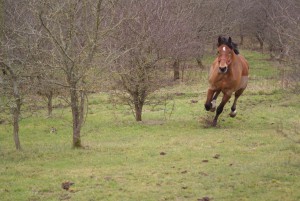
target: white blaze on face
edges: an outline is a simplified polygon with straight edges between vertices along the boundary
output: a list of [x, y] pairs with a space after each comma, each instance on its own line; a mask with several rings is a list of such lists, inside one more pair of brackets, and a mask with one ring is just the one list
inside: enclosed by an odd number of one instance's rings
[[225, 51], [226, 51], [226, 47], [224, 46], [222, 50]]

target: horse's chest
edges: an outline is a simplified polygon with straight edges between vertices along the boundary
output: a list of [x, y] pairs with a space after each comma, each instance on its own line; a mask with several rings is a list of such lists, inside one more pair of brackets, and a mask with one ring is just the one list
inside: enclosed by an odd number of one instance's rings
[[232, 81], [227, 80], [223, 80], [220, 84], [220, 89], [222, 89], [222, 91], [233, 90], [234, 89], [234, 85], [233, 85]]
[[232, 79], [227, 76], [223, 76], [216, 80], [216, 82], [215, 82], [217, 87], [220, 88], [228, 88], [232, 87], [235, 83], [235, 80]]

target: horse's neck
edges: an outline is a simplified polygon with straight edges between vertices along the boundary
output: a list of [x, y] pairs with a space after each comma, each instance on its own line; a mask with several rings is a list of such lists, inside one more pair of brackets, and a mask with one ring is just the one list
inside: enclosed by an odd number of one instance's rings
[[239, 60], [239, 55], [236, 55], [233, 51], [233, 53], [232, 56], [233, 54], [232, 59], [232, 63], [235, 62], [237, 62], [238, 58]]

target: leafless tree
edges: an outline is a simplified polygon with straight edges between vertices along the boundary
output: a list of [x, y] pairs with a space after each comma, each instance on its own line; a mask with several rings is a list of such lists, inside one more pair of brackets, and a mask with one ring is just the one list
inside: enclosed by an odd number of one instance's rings
[[264, 7], [265, 11], [268, 15], [270, 20], [266, 21], [270, 31], [270, 38], [269, 42], [273, 48], [271, 52], [274, 56], [273, 57], [286, 65], [292, 67], [289, 69], [292, 69], [290, 73], [285, 73], [286, 68], [283, 68], [282, 78], [283, 82], [283, 86], [288, 84], [290, 82], [296, 83], [297, 88], [297, 92], [299, 92], [299, 84], [300, 64], [300, 23], [300, 16], [299, 12], [300, 8], [300, 2], [296, 0], [289, 0], [283, 1], [280, 0], [276, 1], [272, 1], [269, 7]]
[[[300, 36], [300, 30], [299, 21], [300, 17], [299, 13], [300, 5], [299, 1], [295, 0], [278, 0], [274, 1], [268, 0], [253, 0], [255, 1], [244, 0], [238, 5], [249, 9], [245, 9], [244, 15], [240, 15], [242, 20], [238, 23], [241, 28], [241, 33], [251, 38], [252, 37], [256, 38], [259, 43], [260, 49], [262, 53], [266, 46], [271, 58], [285, 64], [283, 66], [292, 65], [293, 72], [288, 76], [296, 77], [299, 67], [300, 44], [299, 40]], [[286, 71], [286, 68], [281, 68], [282, 71]], [[282, 72], [284, 77], [286, 73]], [[288, 78], [281, 78], [283, 80]]]
[[21, 108], [24, 102], [24, 98], [30, 94], [31, 88], [31, 78], [33, 70], [32, 62], [35, 52], [35, 46], [36, 38], [32, 37], [35, 33], [32, 28], [31, 22], [34, 21], [33, 13], [27, 8], [28, 1], [16, 1], [1, 1], [1, 6], [2, 10], [1, 15], [1, 21], [0, 60], [0, 87], [0, 96], [2, 101], [0, 105], [1, 113], [5, 111], [10, 111], [12, 118], [14, 142], [17, 150], [21, 150], [21, 144], [19, 138], [19, 122], [21, 118]]
[[201, 45], [201, 26], [204, 26], [205, 21], [195, 20], [200, 18], [199, 12], [203, 18], [204, 14], [202, 8], [204, 1], [200, 1], [188, 0], [189, 1], [172, 0], [165, 4], [164, 11], [163, 21], [161, 22], [162, 26], [160, 30], [159, 37], [164, 39], [164, 43], [159, 43], [161, 46], [163, 56], [172, 60], [173, 64], [174, 80], [180, 79], [180, 62], [188, 60], [192, 58], [197, 58], [200, 65], [201, 52], [204, 52], [204, 48], [203, 43]]
[[160, 44], [167, 38], [160, 38], [159, 36], [162, 26], [161, 21], [163, 16], [162, 15], [166, 1], [137, 1], [139, 0], [129, 1], [125, 0], [119, 2], [116, 12], [117, 16], [115, 20], [119, 21], [122, 19], [126, 18], [108, 41], [107, 48], [115, 57], [114, 61], [111, 65], [111, 69], [112, 75], [115, 79], [115, 92], [131, 106], [135, 112], [136, 121], [142, 121], [142, 110], [148, 95], [160, 87], [162, 79], [161, 73], [162, 73], [159, 62], [162, 59], [161, 54], [161, 48]]
[[105, 16], [112, 16], [111, 9], [115, 1], [96, 0], [80, 1], [66, 0], [62, 1], [58, 0], [49, 2], [38, 2], [37, 6], [39, 10], [38, 14], [43, 31], [42, 33], [44, 38], [48, 43], [45, 52], [49, 51], [49, 57], [45, 65], [55, 71], [59, 72], [63, 79], [52, 80], [56, 84], [64, 87], [68, 89], [70, 96], [70, 104], [72, 112], [73, 126], [73, 147], [81, 147], [81, 130], [84, 120], [85, 109], [87, 105], [86, 97], [91, 87], [92, 81], [90, 76], [98, 64], [95, 61], [95, 54], [99, 58], [103, 57], [99, 44], [102, 39], [110, 30], [110, 19]]
[[300, 27], [299, 23], [300, 15], [299, 13], [300, 5], [299, 1], [294, 0], [290, 0], [284, 1], [279, 0], [277, 1], [272, 1], [268, 7], [262, 5], [265, 11], [269, 15], [269, 20], [267, 21], [267, 25], [269, 29], [272, 34], [272, 37], [269, 43], [274, 43], [276, 49], [280, 51], [278, 56], [280, 60], [287, 56], [295, 58], [294, 55], [296, 52], [296, 55], [299, 54], [300, 34]]
[[236, 9], [241, 11], [237, 13], [237, 17], [239, 20], [237, 29], [241, 39], [241, 43], [243, 43], [243, 39], [245, 35], [246, 36], [252, 38], [253, 38], [258, 41], [259, 45], [260, 51], [263, 52], [265, 44], [268, 31], [267, 22], [268, 18], [268, 14], [265, 11], [261, 5], [262, 2], [267, 6], [268, 2], [259, 1], [243, 0], [245, 1], [239, 1], [236, 5]]

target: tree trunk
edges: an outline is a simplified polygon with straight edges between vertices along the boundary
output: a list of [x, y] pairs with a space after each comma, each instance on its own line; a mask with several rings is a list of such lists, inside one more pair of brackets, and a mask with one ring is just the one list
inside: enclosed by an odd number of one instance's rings
[[53, 92], [51, 91], [50, 90], [49, 94], [46, 95], [47, 99], [47, 104], [48, 112], [48, 116], [51, 117], [52, 115], [53, 107], [52, 102], [53, 96]]
[[136, 121], [142, 121], [142, 114], [143, 102], [139, 100], [138, 94], [137, 93], [134, 97], [135, 114], [135, 116]]
[[135, 104], [135, 115], [136, 121], [142, 121], [142, 107], [144, 107], [140, 104]]
[[180, 74], [179, 69], [180, 71], [179, 64], [179, 59], [176, 59], [173, 64], [174, 76], [174, 81], [178, 80], [179, 78], [180, 80]]
[[264, 44], [262, 40], [259, 41], [260, 45], [260, 49], [263, 54], [263, 52]]
[[238, 45], [242, 46], [244, 43], [244, 35], [242, 34], [240, 34], [240, 44]]
[[14, 102], [15, 100], [13, 107], [10, 109], [12, 109], [13, 121], [13, 134], [15, 145], [17, 150], [21, 150], [21, 146], [19, 138], [19, 122], [21, 106], [21, 101], [17, 81], [14, 77], [13, 80], [13, 84]]
[[244, 42], [244, 37], [242, 25], [239, 26], [240, 36], [240, 44], [238, 44], [242, 46]]
[[274, 45], [272, 44], [269, 45], [269, 50], [270, 58], [273, 60], [275, 58], [274, 51]]
[[81, 141], [80, 134], [81, 128], [80, 119], [79, 102], [77, 93], [76, 88], [76, 84], [72, 84], [70, 89], [71, 103], [72, 116], [73, 124], [73, 146], [74, 148], [78, 148], [81, 147]]
[[204, 66], [202, 62], [201, 58], [197, 57], [199, 58], [196, 58], [197, 63], [201, 70], [202, 69], [203, 71], [204, 67]]
[[13, 135], [16, 149], [19, 150], [21, 150], [21, 146], [19, 138], [19, 122], [20, 112], [18, 108], [14, 108], [12, 109], [13, 111]]
[[85, 99], [85, 95], [84, 91], [80, 91], [80, 106], [79, 110], [80, 112], [79, 116], [80, 120], [79, 118], [80, 128], [81, 128], [83, 124], [84, 117], [84, 113]]
[[263, 54], [264, 45], [264, 42], [262, 38], [258, 35], [256, 35], [256, 37], [260, 45], [260, 49]]

